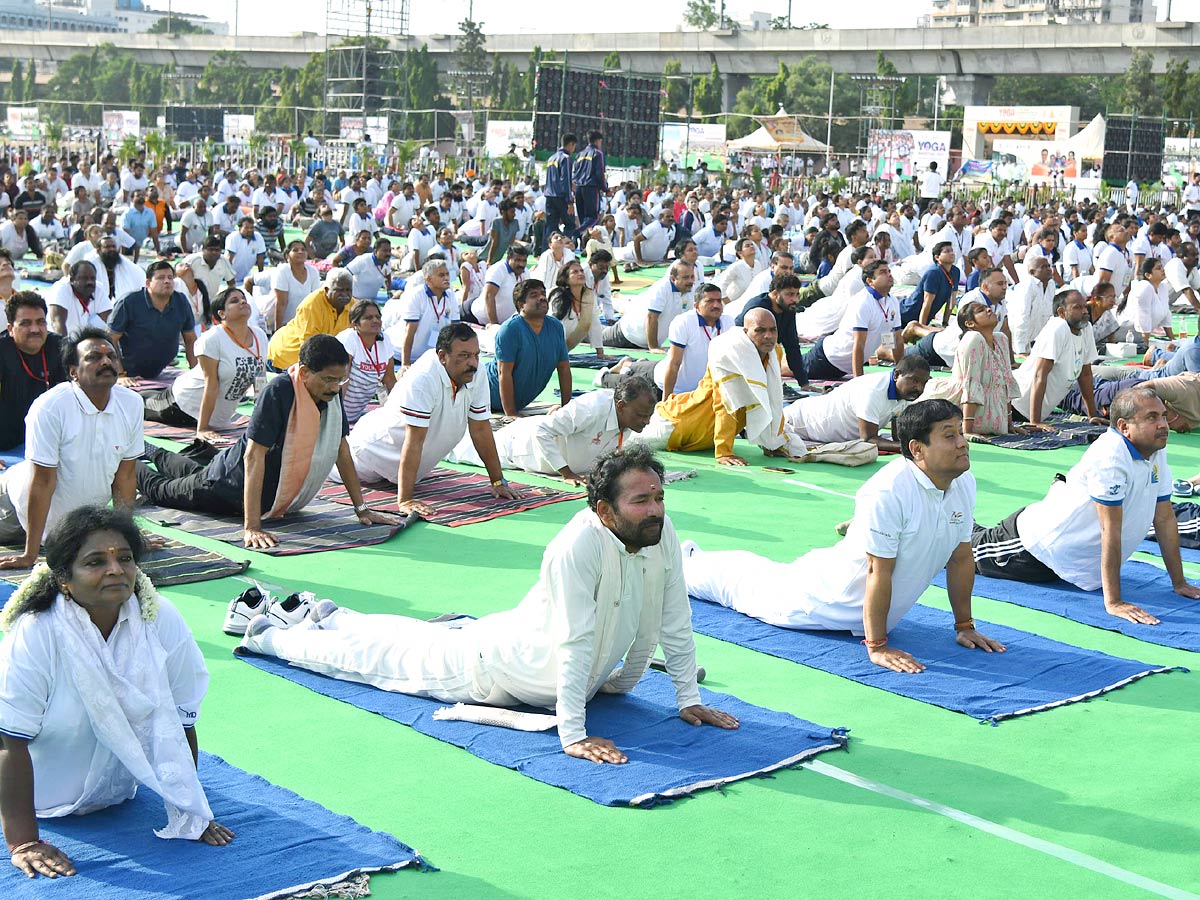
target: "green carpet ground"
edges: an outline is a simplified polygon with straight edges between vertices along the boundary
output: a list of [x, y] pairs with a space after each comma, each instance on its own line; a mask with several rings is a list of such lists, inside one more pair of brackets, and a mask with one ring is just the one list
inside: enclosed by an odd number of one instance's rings
[[[241, 663], [230, 654], [237, 641], [220, 632], [226, 603], [255, 577], [283, 592], [305, 588], [359, 610], [425, 616], [451, 611], [483, 614], [512, 607], [535, 581], [543, 548], [582, 503], [562, 503], [456, 530], [421, 523], [378, 547], [276, 559], [185, 534], [176, 537], [254, 563], [245, 577], [167, 589], [193, 629], [213, 677], [198, 729], [202, 748], [416, 847], [440, 873], [403, 872], [372, 878], [373, 897], [493, 900], [612, 896], [635, 898], [1030, 898], [1196, 897], [1200, 892], [1196, 806], [1200, 777], [1192, 755], [1200, 721], [1200, 697], [1193, 674], [1155, 675], [1099, 699], [987, 727], [972, 719], [709, 638], [696, 639], [708, 687], [821, 723], [852, 729], [848, 752], [824, 754], [820, 762], [1048, 843], [1037, 848], [802, 767], [648, 810], [606, 808], [496, 766], [395, 723], [318, 695]], [[748, 549], [781, 561], [836, 540], [832, 527], [851, 513], [850, 496], [874, 470], [795, 464], [792, 476], [766, 473], [761, 452], [738, 441], [750, 469], [719, 469], [709, 454], [663, 454], [669, 468], [698, 468], [699, 478], [668, 487], [667, 506], [680, 534], [709, 549]], [[972, 445], [973, 470], [980, 484], [977, 519], [987, 525], [1043, 494], [1051, 479], [1079, 459], [1082, 449], [1027, 453]], [[1088, 648], [1164, 665], [1197, 666], [1195, 656], [1003, 603], [977, 599], [975, 616]], [[1172, 435], [1171, 462], [1177, 477], [1200, 472], [1200, 437]], [[944, 592], [931, 588], [924, 602], [946, 607]], [[578, 370], [577, 386], [589, 386], [594, 372]]]
[[[546, 898], [598, 893], [635, 897], [1137, 897], [1149, 891], [934, 813], [801, 768], [649, 810], [609, 809], [500, 768], [395, 723], [322, 697], [241, 663], [229, 654], [236, 641], [219, 632], [225, 603], [246, 585], [238, 579], [169, 589], [200, 642], [213, 676], [199, 731], [203, 747], [374, 828], [388, 831], [423, 852], [441, 872], [375, 877], [371, 889], [380, 898]], [[1157, 675], [1098, 699], [988, 727], [959, 715], [705, 637], [698, 637], [699, 658], [710, 674], [706, 686], [825, 724], [851, 728], [850, 751], [821, 756], [825, 763], [1174, 887], [1183, 898], [1200, 891], [1194, 799], [1200, 781], [1190, 751], [1200, 720], [1200, 701], [1191, 674]], [[378, 547], [281, 559], [253, 554], [249, 575], [286, 590], [309, 589], [359, 610], [425, 616], [451, 611], [482, 614], [511, 607], [535, 580], [543, 547], [581, 504], [564, 503], [453, 530], [422, 523]], [[712, 549], [745, 548], [782, 561], [836, 540], [831, 526], [851, 513], [851, 500], [785, 482], [790, 479], [849, 494], [874, 470], [798, 465], [790, 477], [762, 471], [768, 461], [753, 447], [739, 447], [753, 465], [745, 470], [719, 469], [708, 455], [664, 454], [669, 468], [699, 468], [699, 478], [668, 487], [668, 509], [681, 535]], [[972, 445], [973, 469], [980, 483], [978, 519], [987, 524], [1042, 494], [1054, 473], [1070, 466], [1082, 451], [1021, 452]], [[977, 600], [975, 615], [1081, 646], [1160, 664], [1195, 666], [1194, 656], [999, 602]], [[1172, 435], [1171, 460], [1178, 476], [1200, 470], [1200, 438]], [[944, 592], [931, 588], [924, 600], [945, 607]], [[180, 534], [182, 538], [228, 553], [229, 547]]]

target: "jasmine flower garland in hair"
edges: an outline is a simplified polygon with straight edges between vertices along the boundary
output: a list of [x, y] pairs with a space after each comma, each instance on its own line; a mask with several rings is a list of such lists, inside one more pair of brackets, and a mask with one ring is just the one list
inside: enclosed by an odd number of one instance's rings
[[[52, 572], [43, 561], [37, 565], [7, 601], [0, 616], [0, 631], [9, 631], [25, 607], [27, 597], [39, 595], [50, 590], [58, 591]], [[139, 568], [135, 582], [135, 594], [138, 598], [142, 619], [147, 622], [154, 622], [158, 615], [160, 595], [148, 576]]]

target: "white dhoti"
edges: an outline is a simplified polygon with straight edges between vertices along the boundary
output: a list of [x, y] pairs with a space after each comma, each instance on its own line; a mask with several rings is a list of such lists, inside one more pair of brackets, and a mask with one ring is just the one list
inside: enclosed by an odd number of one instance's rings
[[340, 608], [317, 624], [309, 620], [289, 628], [273, 627], [245, 640], [245, 645], [256, 652], [277, 657], [297, 667], [347, 681], [368, 684], [386, 691], [415, 695], [448, 702], [463, 702], [502, 706], [519, 705], [517, 700], [494, 684], [492, 677], [480, 666], [478, 648], [469, 628], [453, 627], [397, 615], [365, 614]]

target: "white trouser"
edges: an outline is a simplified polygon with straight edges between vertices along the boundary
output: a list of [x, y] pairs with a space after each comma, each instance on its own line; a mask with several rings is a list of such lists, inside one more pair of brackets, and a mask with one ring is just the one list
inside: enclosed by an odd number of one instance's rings
[[282, 659], [295, 666], [343, 680], [367, 684], [388, 691], [415, 695], [450, 702], [464, 702], [506, 706], [517, 705], [514, 698], [495, 686], [491, 677], [482, 670], [474, 640], [462, 629], [397, 615], [365, 614], [341, 608], [317, 624], [309, 620], [289, 628], [271, 627], [244, 642], [251, 650]]
[[707, 552], [698, 549], [683, 558], [683, 571], [689, 595], [722, 605], [743, 614], [780, 627], [800, 629], [821, 629], [845, 627], [829, 623], [820, 613], [820, 608], [803, 594], [795, 565], [776, 562], [748, 551], [717, 551]]
[[665, 449], [675, 428], [674, 423], [664, 417], [656, 410], [646, 427], [639, 434], [635, 435], [633, 439], [656, 451]]

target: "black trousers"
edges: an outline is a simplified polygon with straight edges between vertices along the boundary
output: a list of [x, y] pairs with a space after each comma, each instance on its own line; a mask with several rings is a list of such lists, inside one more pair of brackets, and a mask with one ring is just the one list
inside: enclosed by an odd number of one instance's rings
[[[139, 491], [150, 503], [169, 508], [223, 515], [240, 515], [243, 511], [243, 503], [241, 495], [235, 497], [214, 485], [207, 477], [207, 463], [185, 453], [174, 453], [159, 447], [147, 445], [146, 453], [136, 465], [136, 477]], [[205, 452], [203, 448], [197, 448], [198, 455], [204, 456]], [[150, 468], [145, 460], [154, 463], [155, 469]]]
[[576, 188], [575, 196], [576, 212], [579, 223], [578, 233], [581, 237], [597, 223], [599, 216], [600, 191], [598, 187], [586, 186]]
[[1017, 531], [1017, 518], [1025, 508], [1021, 508], [990, 529], [975, 525], [971, 538], [972, 549], [977, 574], [1000, 579], [1029, 583], [1046, 583], [1058, 581], [1059, 577], [1050, 569], [1026, 550]]
[[802, 384], [810, 380], [836, 381], [845, 377], [848, 373], [844, 372], [829, 361], [823, 350], [824, 335], [812, 347], [803, 358], [805, 373], [793, 373]]
[[173, 397], [172, 388], [167, 388], [145, 391], [140, 393], [144, 403], [144, 417], [146, 421], [156, 422], [179, 428], [194, 428], [198, 425], [196, 420], [178, 407]]
[[546, 197], [545, 224], [545, 233], [547, 237], [556, 231], [568, 237], [574, 237], [576, 226], [573, 216], [568, 212], [568, 202], [566, 198], [554, 197]]

